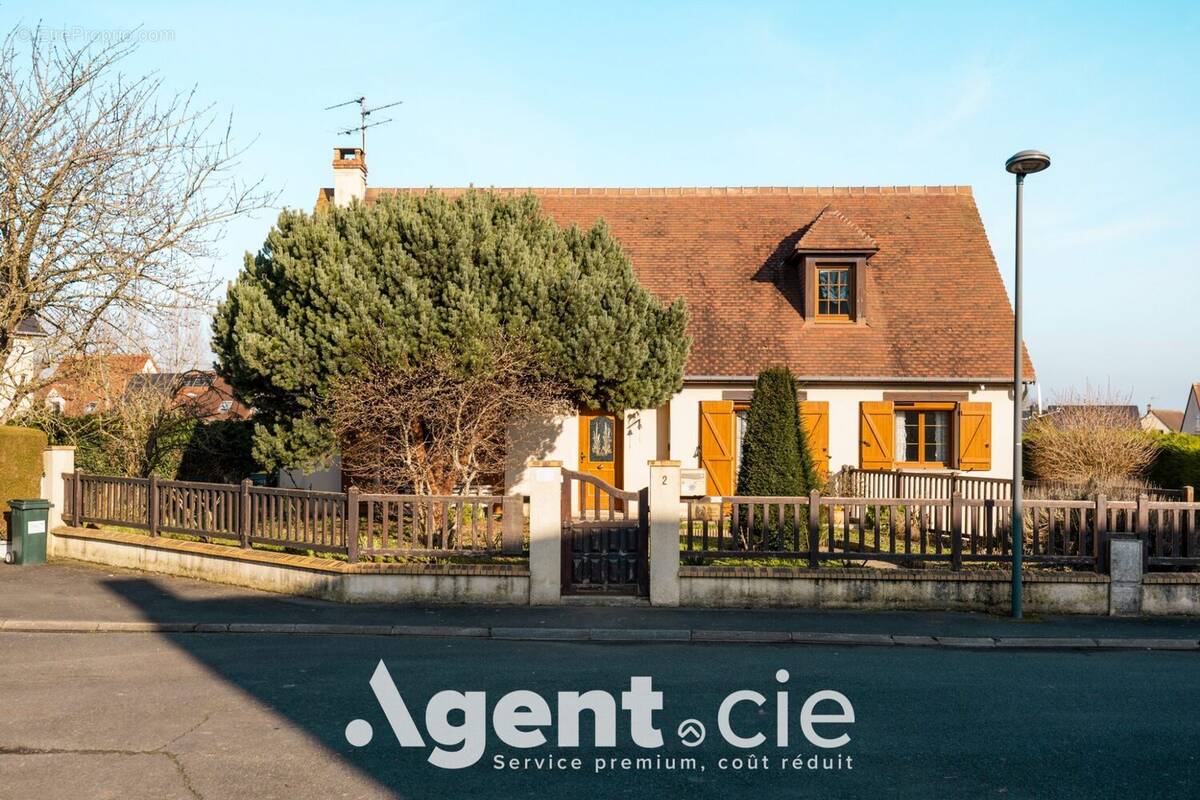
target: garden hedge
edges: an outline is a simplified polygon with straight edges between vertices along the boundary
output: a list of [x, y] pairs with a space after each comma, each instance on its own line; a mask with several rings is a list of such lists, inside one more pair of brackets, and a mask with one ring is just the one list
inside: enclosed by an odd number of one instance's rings
[[8, 500], [37, 498], [41, 497], [42, 453], [47, 445], [47, 435], [40, 430], [4, 425], [0, 430], [0, 503], [0, 537], [7, 539], [8, 535], [7, 522]]
[[1154, 435], [1161, 449], [1147, 472], [1148, 481], [1165, 488], [1179, 488], [1190, 486], [1200, 489], [1200, 435], [1179, 433]]

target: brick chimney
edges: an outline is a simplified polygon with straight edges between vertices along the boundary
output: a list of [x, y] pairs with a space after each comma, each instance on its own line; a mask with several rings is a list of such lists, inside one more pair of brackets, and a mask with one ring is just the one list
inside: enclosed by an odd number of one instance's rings
[[348, 206], [354, 198], [365, 202], [367, 179], [367, 170], [364, 150], [356, 147], [336, 147], [334, 153], [332, 165], [334, 169], [334, 205], [341, 207]]

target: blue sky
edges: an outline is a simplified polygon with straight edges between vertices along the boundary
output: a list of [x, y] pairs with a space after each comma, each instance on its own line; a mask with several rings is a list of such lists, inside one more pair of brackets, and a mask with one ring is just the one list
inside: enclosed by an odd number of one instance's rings
[[[1033, 146], [1053, 155], [1053, 168], [1026, 183], [1026, 335], [1046, 397], [1087, 382], [1166, 408], [1182, 408], [1190, 382], [1200, 380], [1200, 243], [1192, 220], [1200, 209], [1200, 47], [1200, 5], [1185, 3], [976, 4], [686, 3], [255, 3], [20, 3], [0, 2], [0, 23], [111, 31], [141, 25], [149, 38], [129, 64], [130, 71], [157, 70], [172, 87], [197, 86], [201, 96], [234, 114], [235, 133], [251, 145], [243, 169], [282, 191], [281, 204], [311, 208], [317, 187], [331, 184], [330, 155], [338, 126], [352, 123], [354, 114], [322, 111], [324, 106], [364, 93], [372, 104], [401, 99], [394, 123], [371, 133], [367, 158], [373, 185], [816, 185], [971, 184], [1006, 283], [1012, 272], [1013, 186], [1002, 164], [1013, 151]], [[258, 248], [273, 217], [265, 214], [233, 226], [217, 273], [226, 280], [236, 275], [243, 251]]]

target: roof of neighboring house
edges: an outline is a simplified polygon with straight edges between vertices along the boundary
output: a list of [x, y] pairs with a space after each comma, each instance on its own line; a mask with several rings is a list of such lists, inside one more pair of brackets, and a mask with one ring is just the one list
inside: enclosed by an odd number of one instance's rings
[[22, 320], [16, 327], [15, 332], [17, 335], [28, 336], [46, 336], [47, 334], [39, 319], [35, 316], [31, 315]]
[[1171, 410], [1155, 408], [1148, 408], [1147, 415], [1155, 417], [1166, 427], [1170, 430], [1178, 433], [1182, 428], [1184, 412], [1179, 410]]
[[1103, 409], [1111, 415], [1106, 418], [1136, 427], [1140, 424], [1141, 416], [1138, 405], [1114, 404], [1060, 404], [1058, 405], [1047, 405], [1046, 414], [1054, 414], [1066, 411], [1072, 411], [1088, 409]]
[[[603, 217], [629, 257], [641, 283], [666, 303], [682, 295], [690, 312], [693, 343], [685, 371], [689, 377], [751, 377], [766, 367], [785, 364], [800, 378], [1012, 380], [1012, 309], [969, 186], [837, 188], [576, 188], [492, 189], [505, 195], [532, 192], [555, 221], [589, 227]], [[875, 251], [866, 262], [866, 325], [805, 323], [802, 278], [793, 253], [797, 248]], [[467, 189], [368, 188], [367, 203], [386, 193], [436, 191], [456, 195]], [[332, 189], [322, 189], [317, 207], [332, 202]], [[1024, 375], [1033, 380], [1034, 368], [1026, 353]]]
[[238, 401], [228, 383], [213, 371], [190, 370], [185, 372], [147, 374], [132, 376], [125, 391], [134, 391], [144, 388], [153, 388], [172, 393], [178, 403], [186, 406], [201, 420], [245, 419], [253, 415], [253, 411]]
[[55, 370], [52, 383], [39, 392], [40, 399], [44, 400], [51, 396], [62, 401], [62, 413], [69, 415], [79, 415], [105, 409], [110, 404], [112, 399], [124, 393], [131, 377], [144, 372], [157, 372], [157, 367], [149, 354], [107, 354], [103, 355], [78, 355], [65, 357]]

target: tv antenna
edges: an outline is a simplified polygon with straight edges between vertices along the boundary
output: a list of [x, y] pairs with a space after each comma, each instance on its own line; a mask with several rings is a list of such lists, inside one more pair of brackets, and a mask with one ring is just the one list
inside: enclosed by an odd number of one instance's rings
[[391, 118], [372, 122], [368, 122], [368, 117], [374, 112], [400, 105], [404, 101], [397, 101], [369, 108], [367, 107], [365, 95], [347, 101], [326, 107], [325, 110], [331, 110], [355, 104], [359, 105], [360, 121], [359, 126], [336, 131], [337, 135], [351, 135], [355, 133], [361, 133], [361, 147], [365, 154], [366, 146], [366, 129], [386, 124], [395, 121]]

